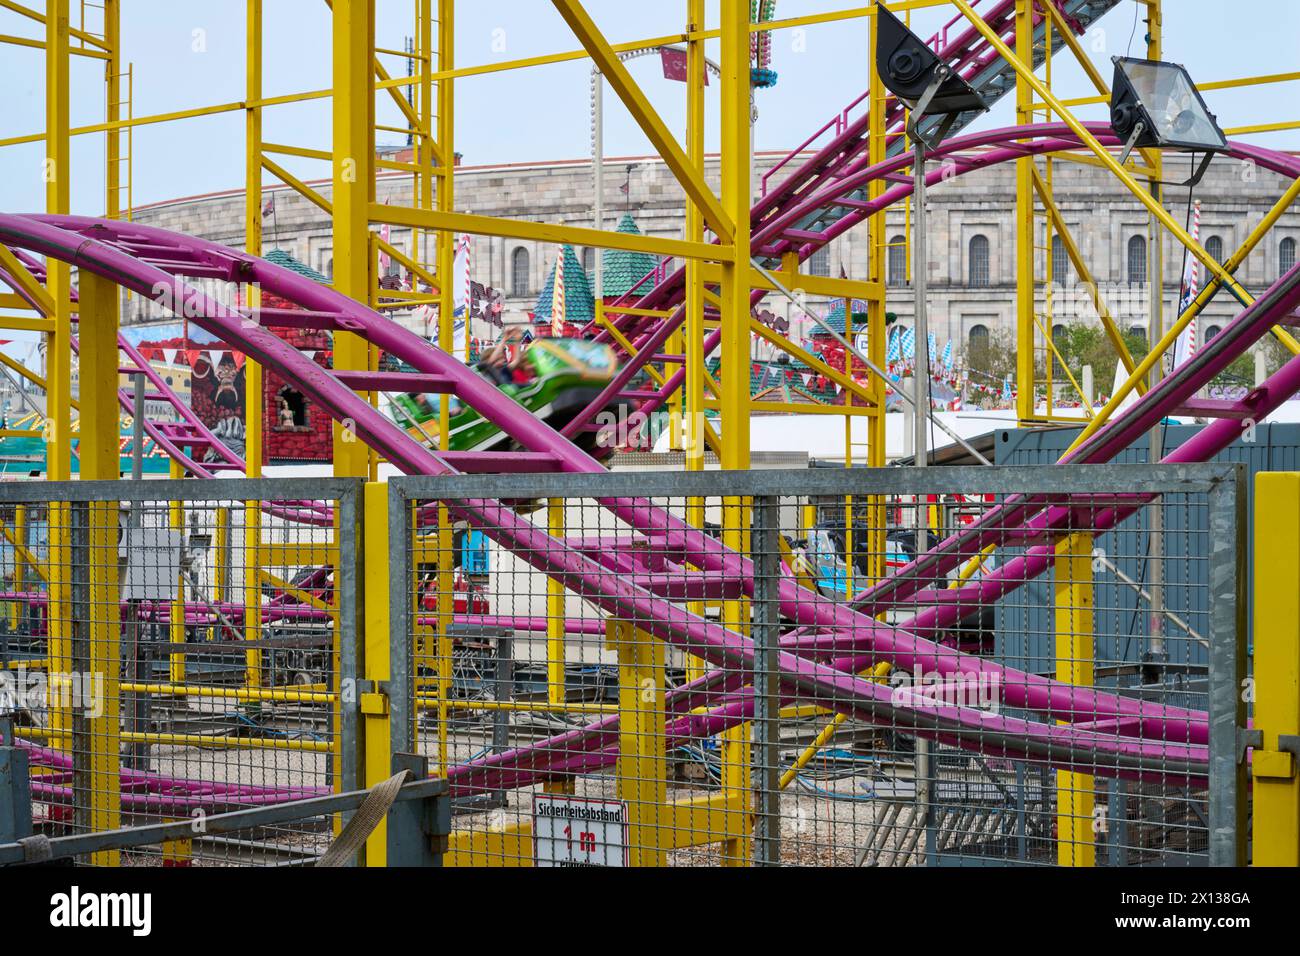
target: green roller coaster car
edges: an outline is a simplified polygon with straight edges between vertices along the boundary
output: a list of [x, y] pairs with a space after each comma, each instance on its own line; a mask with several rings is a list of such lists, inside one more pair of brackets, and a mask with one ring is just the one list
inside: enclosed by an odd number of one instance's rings
[[[512, 382], [500, 386], [500, 390], [556, 429], [562, 427], [591, 403], [610, 382], [618, 370], [619, 362], [613, 349], [605, 344], [576, 339], [536, 339], [525, 351], [522, 362], [532, 372], [525, 383]], [[512, 439], [491, 422], [455, 396], [450, 396], [450, 449], [458, 451], [500, 450], [512, 446]], [[413, 437], [427, 441], [436, 438], [440, 406], [443, 396], [435, 394], [407, 393], [394, 397], [392, 415]], [[613, 452], [613, 443], [600, 443], [596, 432], [586, 431], [575, 437], [576, 444], [598, 458]], [[620, 402], [614, 401], [609, 408], [617, 413]]]

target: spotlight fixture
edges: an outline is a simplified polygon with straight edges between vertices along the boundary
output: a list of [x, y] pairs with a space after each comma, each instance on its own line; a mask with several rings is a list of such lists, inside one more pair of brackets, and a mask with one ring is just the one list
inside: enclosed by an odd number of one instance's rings
[[1201, 178], [1214, 154], [1227, 150], [1227, 139], [1183, 66], [1167, 62], [1125, 57], [1112, 57], [1115, 68], [1111, 99], [1111, 126], [1116, 135], [1126, 143], [1120, 162], [1126, 161], [1133, 148], [1153, 148], [1206, 153], [1194, 175], [1184, 185], [1195, 185]]
[[959, 114], [974, 111], [984, 112], [989, 108], [982, 96], [914, 34], [882, 3], [876, 3], [877, 29], [876, 70], [885, 87], [908, 106], [912, 113], [908, 134], [917, 139], [919, 118], [926, 116], [942, 116], [937, 132], [925, 138], [927, 148], [932, 148], [942, 139]]

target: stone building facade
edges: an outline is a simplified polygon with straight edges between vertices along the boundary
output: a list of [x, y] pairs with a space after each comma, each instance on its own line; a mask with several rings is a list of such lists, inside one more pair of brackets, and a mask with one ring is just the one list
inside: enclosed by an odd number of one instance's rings
[[[1009, 163], [936, 184], [929, 191], [931, 324], [941, 344], [950, 339], [959, 351], [980, 334], [1013, 330], [1015, 306], [1015, 170]], [[1053, 166], [1054, 191], [1059, 207], [1110, 306], [1125, 327], [1147, 330], [1148, 214], [1110, 174], [1091, 165], [1056, 160]], [[592, 166], [586, 159], [554, 162], [457, 167], [456, 207], [464, 212], [590, 227], [594, 224]], [[1212, 254], [1230, 256], [1287, 185], [1274, 173], [1218, 159], [1193, 194], [1201, 201], [1200, 238]], [[679, 238], [683, 227], [683, 193], [663, 163], [655, 158], [607, 159], [605, 175], [605, 227], [612, 230], [627, 209], [645, 234]], [[472, 278], [505, 293], [505, 320], [522, 321], [535, 304], [559, 247], [510, 238], [474, 237]], [[331, 226], [319, 209], [286, 187], [274, 187], [275, 215], [265, 220], [264, 248], [277, 247], [328, 276], [333, 274]], [[136, 221], [201, 236], [238, 248], [243, 242], [243, 192], [232, 191], [153, 204], [135, 210]], [[1288, 212], [1237, 273], [1244, 286], [1257, 295], [1293, 262], [1300, 233], [1300, 212]], [[888, 307], [905, 327], [911, 323], [912, 293], [908, 280], [904, 208], [896, 207], [887, 214]], [[858, 226], [804, 265], [804, 270], [832, 276], [866, 277], [866, 226]], [[1051, 319], [1046, 319], [1046, 296], [1038, 296], [1045, 324], [1095, 320], [1057, 240], [1053, 273], [1061, 287], [1053, 294]], [[1166, 323], [1174, 307], [1183, 266], [1182, 249], [1164, 237], [1163, 287]], [[402, 204], [410, 197], [409, 177], [383, 174], [376, 185], [379, 203]], [[1206, 312], [1202, 334], [1215, 332], [1238, 308], [1228, 295], [1220, 295]], [[1188, 212], [1186, 188], [1166, 187], [1164, 201], [1173, 216], [1183, 222]], [[764, 307], [789, 318], [794, 329], [802, 327], [785, 300], [772, 296]], [[1185, 180], [1186, 160], [1170, 154], [1165, 173], [1171, 181]], [[148, 320], [148, 304], [135, 297], [127, 308], [126, 322]], [[761, 153], [755, 160], [755, 184], [782, 157]], [[1045, 226], [1039, 217], [1040, 273], [1045, 273]], [[718, 158], [709, 158], [707, 179], [717, 188]], [[578, 258], [593, 269], [596, 250], [577, 249]], [[390, 241], [405, 249], [406, 231], [394, 228]], [[823, 312], [826, 302], [810, 298], [811, 307]], [[328, 197], [329, 182], [312, 184]], [[492, 336], [486, 326], [473, 334]]]

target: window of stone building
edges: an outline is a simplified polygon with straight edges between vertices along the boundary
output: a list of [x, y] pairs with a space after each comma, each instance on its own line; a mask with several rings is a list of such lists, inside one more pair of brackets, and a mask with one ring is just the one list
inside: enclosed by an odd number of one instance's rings
[[582, 250], [581, 260], [584, 271], [591, 272], [595, 268], [595, 251], [592, 247], [587, 247]]
[[1281, 240], [1279, 247], [1279, 275], [1284, 274], [1294, 267], [1296, 260], [1296, 239], [1288, 237]]
[[1059, 234], [1052, 237], [1051, 246], [1051, 258], [1052, 280], [1053, 284], [1058, 287], [1063, 287], [1068, 283], [1070, 272], [1070, 265], [1063, 239]]
[[277, 431], [294, 431], [306, 429], [310, 427], [306, 398], [301, 392], [287, 385], [278, 390], [273, 428]]
[[982, 234], [976, 234], [970, 239], [968, 249], [968, 285], [975, 287], [987, 287], [990, 283], [989, 239]]
[[1130, 326], [1129, 333], [1134, 336], [1139, 337], [1144, 346], [1147, 344], [1147, 330], [1145, 326], [1141, 325]]
[[899, 286], [905, 285], [907, 281], [906, 262], [907, 250], [904, 236], [900, 234], [894, 236], [889, 240], [887, 252], [887, 284]]
[[334, 276], [334, 261], [332, 257], [326, 258], [324, 269], [324, 273], [328, 279], [332, 280]]
[[982, 324], [977, 324], [970, 327], [968, 334], [968, 349], [972, 355], [985, 351], [989, 348], [990, 334], [988, 327]]
[[1217, 325], [1211, 325], [1206, 328], [1205, 337], [1205, 341], [1208, 342], [1220, 333], [1221, 327]]
[[530, 289], [530, 258], [528, 250], [522, 246], [514, 249], [511, 256], [511, 292], [514, 297], [521, 297], [529, 295]]
[[828, 245], [824, 245], [812, 254], [808, 261], [808, 271], [809, 275], [820, 277], [828, 277], [830, 273], [830, 254]]
[[1220, 236], [1216, 235], [1210, 235], [1205, 242], [1205, 248], [1207, 253], [1218, 262], [1222, 262], [1223, 258], [1223, 242]]
[[1147, 280], [1147, 246], [1146, 237], [1139, 235], [1134, 235], [1128, 240], [1127, 249], [1127, 283], [1132, 284], [1145, 284]]

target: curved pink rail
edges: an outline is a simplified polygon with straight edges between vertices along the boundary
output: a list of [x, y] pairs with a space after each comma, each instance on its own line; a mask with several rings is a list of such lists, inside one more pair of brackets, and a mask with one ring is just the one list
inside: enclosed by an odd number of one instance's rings
[[[1140, 773], [1142, 761], [1159, 760], [1168, 776], [1194, 776], [1204, 764], [1205, 715], [1066, 685], [955, 652], [923, 638], [959, 610], [950, 606], [922, 609], [911, 621], [895, 627], [875, 620], [868, 610], [824, 600], [783, 581], [780, 594], [784, 611], [804, 628], [832, 632], [837, 649], [854, 653], [826, 660], [826, 653], [800, 654], [805, 633], [795, 632], [778, 661], [786, 684], [802, 696], [865, 720], [885, 720], [923, 736], [1008, 755], [1045, 756], [1062, 766], [1095, 766], [1099, 759]], [[227, 308], [183, 284], [188, 271], [255, 282], [319, 317], [322, 324], [355, 332], [419, 370], [454, 383], [455, 392], [531, 452], [551, 456], [562, 471], [596, 472], [600, 465], [458, 362], [371, 310], [286, 270], [210, 243], [138, 225], [74, 217], [0, 216], [0, 243], [64, 260], [146, 295], [186, 302], [194, 322], [281, 373], [335, 419], [352, 419], [358, 436], [407, 473], [450, 474], [455, 467], [376, 411], [332, 372], [318, 367], [242, 312]], [[538, 570], [584, 594], [607, 613], [635, 620], [646, 630], [732, 672], [753, 662], [750, 641], [629, 583], [626, 577], [544, 533], [497, 501], [465, 501], [454, 510]], [[1082, 448], [1079, 460], [1104, 461], [1247, 347], [1300, 301], [1292, 272], [1235, 321], [1200, 356]], [[1045, 714], [1045, 721], [990, 720], [962, 710], [920, 706], [900, 708], [882, 698], [880, 685], [851, 676], [853, 665], [863, 657], [944, 672], [960, 669], [999, 674], [1004, 704]], [[575, 752], [589, 754], [597, 766], [607, 759], [612, 724], [603, 721], [558, 739], [456, 770], [457, 785], [488, 785], [568, 771]], [[634, 529], [665, 541], [705, 570], [752, 578], [747, 560], [644, 500], [618, 499], [603, 504]], [[920, 583], [976, 550], [990, 523], [978, 523], [863, 595], [864, 601], [920, 590]], [[966, 148], [1037, 135], [1031, 144], [1001, 147], [954, 159], [961, 172], [1024, 155], [1075, 146], [1058, 126], [1015, 128], [956, 139]], [[1296, 390], [1300, 368], [1293, 361], [1258, 392], [1257, 406], [1264, 415]], [[1059, 528], [1069, 511], [1036, 507], [1031, 502], [1005, 506], [996, 520], [1005, 529], [1010, 518]], [[1235, 422], [1217, 422], [1179, 452], [1206, 458], [1236, 436]], [[1024, 578], [990, 576], [980, 582], [982, 601], [1006, 592], [1045, 566], [1042, 554], [1024, 557]], [[744, 718], [743, 697], [684, 727], [713, 731]], [[1246, 147], [1234, 148], [1265, 166], [1295, 175], [1296, 159]], [[1109, 718], [1139, 732], [1132, 736], [1108, 735], [1054, 721], [1095, 723]], [[701, 686], [678, 692], [679, 701], [736, 680], [712, 674]], [[855, 188], [889, 164], [880, 164], [844, 179]], [[767, 242], [796, 211], [792, 209], [765, 226]], [[834, 199], [814, 191], [802, 204]], [[132, 246], [163, 250], [155, 260]]]

